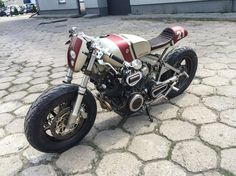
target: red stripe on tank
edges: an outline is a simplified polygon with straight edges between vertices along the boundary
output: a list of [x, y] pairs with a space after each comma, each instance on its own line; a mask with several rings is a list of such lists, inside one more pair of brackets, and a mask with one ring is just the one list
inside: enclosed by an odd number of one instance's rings
[[132, 62], [133, 58], [131, 54], [131, 53], [128, 42], [126, 41], [122, 38], [116, 35], [112, 35], [112, 34], [107, 37], [107, 38], [115, 43], [119, 48], [124, 58], [127, 62]]

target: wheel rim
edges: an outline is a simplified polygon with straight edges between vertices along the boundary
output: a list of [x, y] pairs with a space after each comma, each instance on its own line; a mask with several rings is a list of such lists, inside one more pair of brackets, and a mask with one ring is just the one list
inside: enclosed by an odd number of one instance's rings
[[66, 140], [70, 138], [80, 131], [87, 117], [87, 110], [86, 105], [82, 103], [81, 106], [81, 110], [83, 111], [80, 111], [78, 116], [76, 119], [75, 123], [69, 128], [67, 126], [68, 120], [72, 111], [74, 103], [68, 102], [64, 102], [57, 105], [53, 107], [49, 112], [43, 124], [43, 130], [45, 135], [50, 139], [55, 141], [56, 140]]

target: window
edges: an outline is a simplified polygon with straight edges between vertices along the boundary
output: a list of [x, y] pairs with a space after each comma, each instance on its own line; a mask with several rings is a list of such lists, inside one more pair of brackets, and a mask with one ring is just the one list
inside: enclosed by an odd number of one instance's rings
[[61, 4], [65, 4], [66, 2], [66, 0], [58, 0], [58, 3]]

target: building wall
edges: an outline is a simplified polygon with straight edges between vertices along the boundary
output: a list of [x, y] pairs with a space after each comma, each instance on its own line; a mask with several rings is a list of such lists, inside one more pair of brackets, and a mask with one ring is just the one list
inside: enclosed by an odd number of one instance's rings
[[131, 0], [131, 8], [132, 14], [162, 14], [189, 13], [200, 13], [219, 12], [217, 13], [224, 12], [231, 12], [232, 10], [232, 0]]
[[103, 16], [108, 14], [107, 4], [107, 0], [85, 0], [85, 6], [87, 15], [88, 14], [97, 14]]
[[3, 3], [7, 6], [12, 5], [23, 5], [23, 3], [24, 5], [23, 0], [7, 0]]
[[64, 0], [67, 2], [65, 3], [60, 4], [58, 0], [37, 0], [37, 3], [39, 7], [40, 11], [39, 13], [42, 14], [52, 13], [67, 14], [67, 13], [72, 14], [78, 14], [79, 10], [78, 9], [78, 1], [76, 0]]
[[236, 12], [236, 0], [233, 0], [232, 7], [233, 5], [232, 10], [234, 12]]
[[133, 5], [143, 5], [147, 4], [145, 5], [156, 4], [162, 4], [171, 3], [186, 2], [192, 2], [201, 1], [205, 1], [203, 0], [130, 0], [130, 4]]

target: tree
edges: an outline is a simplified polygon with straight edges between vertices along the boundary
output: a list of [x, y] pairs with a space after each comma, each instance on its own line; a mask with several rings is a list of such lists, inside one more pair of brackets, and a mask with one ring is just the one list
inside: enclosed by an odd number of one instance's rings
[[19, 12], [17, 8], [15, 6], [14, 8], [14, 13], [12, 14], [17, 15], [19, 15]]
[[35, 12], [33, 13], [37, 12], [37, 9], [35, 5], [33, 5], [32, 10], [32, 12]]
[[0, 0], [0, 7], [4, 7], [5, 5], [4, 6], [4, 1], [2, 0]]

